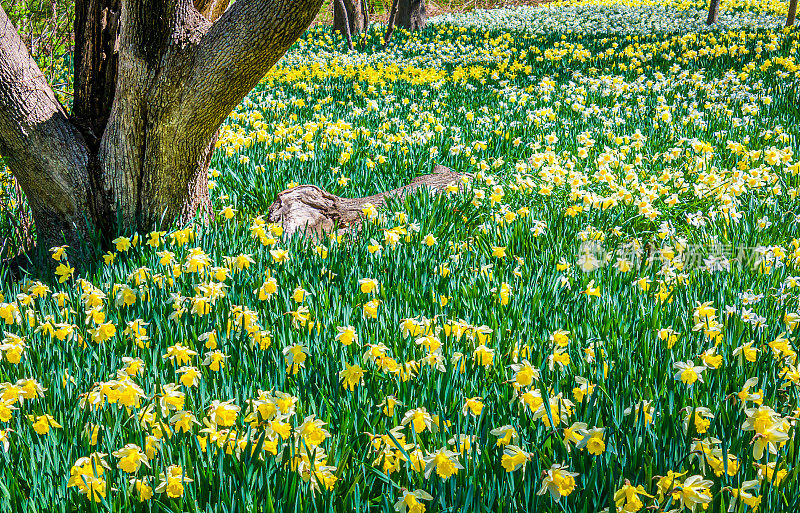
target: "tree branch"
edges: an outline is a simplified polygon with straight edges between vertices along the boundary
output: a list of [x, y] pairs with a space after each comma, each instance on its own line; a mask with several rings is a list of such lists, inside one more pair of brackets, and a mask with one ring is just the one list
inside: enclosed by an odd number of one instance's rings
[[321, 7], [322, 0], [238, 0], [211, 26], [195, 50], [194, 66], [185, 86], [185, 90], [190, 96], [181, 103], [181, 116], [185, 125], [193, 130], [205, 130], [202, 136], [209, 138], [230, 112], [280, 58], [311, 23]]
[[34, 216], [40, 245], [85, 230], [86, 226], [82, 213], [85, 209], [88, 185], [86, 181], [85, 169], [88, 158], [85, 143], [80, 133], [69, 121], [66, 113], [55, 97], [44, 76], [28, 52], [18, 33], [2, 8], [0, 8], [0, 151], [28, 199]]

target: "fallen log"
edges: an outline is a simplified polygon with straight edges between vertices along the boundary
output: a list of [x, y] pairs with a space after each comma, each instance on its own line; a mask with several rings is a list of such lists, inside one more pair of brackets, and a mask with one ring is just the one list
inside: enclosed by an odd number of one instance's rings
[[295, 233], [307, 230], [311, 234], [317, 236], [337, 230], [358, 229], [363, 218], [362, 207], [368, 203], [380, 208], [388, 197], [401, 197], [422, 187], [426, 187], [436, 191], [441, 191], [452, 185], [463, 187], [462, 177], [467, 176], [453, 171], [444, 166], [436, 165], [432, 173], [418, 177], [406, 186], [366, 197], [358, 198], [343, 198], [330, 193], [314, 185], [300, 185], [280, 192], [269, 208], [268, 221], [282, 224], [285, 236], [290, 237]]

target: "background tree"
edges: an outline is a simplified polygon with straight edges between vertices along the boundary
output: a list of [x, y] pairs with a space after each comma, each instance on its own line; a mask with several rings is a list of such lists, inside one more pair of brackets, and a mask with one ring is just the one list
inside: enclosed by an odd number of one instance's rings
[[148, 232], [209, 212], [207, 171], [217, 129], [230, 112], [257, 83], [311, 23], [321, 7], [321, 0], [239, 0], [228, 9], [227, 0], [77, 0], [75, 4], [75, 86], [72, 114], [65, 112], [5, 11], [0, 7], [0, 153], [27, 197], [37, 230], [37, 246], [45, 248], [66, 243], [77, 248], [94, 229], [106, 240], [122, 229]]
[[718, 14], [719, 12], [720, 0], [710, 0], [709, 11], [707, 21], [706, 20], [707, 25], [711, 25], [717, 22]]
[[22, 39], [33, 55], [38, 56], [47, 69], [49, 63], [68, 52], [73, 41], [72, 32], [74, 20], [73, 0], [0, 0], [0, 5], [14, 22]]
[[367, 30], [369, 23], [369, 15], [366, 0], [334, 0], [333, 5], [334, 9], [333, 30], [341, 33], [347, 37], [349, 44], [352, 50], [352, 37]]
[[790, 0], [787, 18], [786, 26], [793, 26], [795, 22], [796, 13], [797, 9], [797, 0]]
[[426, 26], [427, 19], [424, 0], [398, 0], [398, 5], [395, 23], [399, 26], [407, 30], [412, 31], [420, 30]]
[[391, 7], [387, 24], [387, 29], [384, 38], [384, 45], [389, 43], [395, 24], [409, 31], [414, 31], [422, 29], [427, 24], [427, 19], [424, 0], [393, 0]]

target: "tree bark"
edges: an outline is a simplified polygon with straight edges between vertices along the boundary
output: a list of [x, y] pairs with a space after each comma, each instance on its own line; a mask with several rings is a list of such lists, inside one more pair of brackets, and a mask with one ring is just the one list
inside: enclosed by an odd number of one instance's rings
[[398, 8], [395, 23], [398, 26], [410, 31], [415, 31], [420, 30], [425, 27], [427, 20], [424, 0], [398, 0]]
[[441, 191], [451, 184], [461, 188], [463, 184], [462, 179], [465, 175], [453, 172], [447, 167], [437, 165], [431, 174], [420, 176], [404, 187], [371, 196], [359, 198], [344, 198], [336, 196], [314, 185], [302, 185], [280, 192], [269, 209], [268, 221], [281, 223], [284, 229], [284, 234], [289, 237], [307, 230], [312, 235], [318, 237], [336, 230], [358, 229], [363, 216], [362, 207], [368, 203], [378, 207], [383, 205], [389, 196], [399, 197], [423, 187], [427, 187], [435, 191]]
[[81, 134], [69, 120], [64, 109], [59, 103], [5, 12], [0, 7], [0, 152], [27, 198], [31, 209], [39, 240], [48, 248], [61, 243], [76, 244], [88, 234], [88, 224], [85, 215], [89, 185], [86, 170], [88, 150]]
[[386, 32], [384, 38], [384, 46], [388, 45], [393, 31], [398, 7], [398, 0], [393, 0], [391, 6], [389, 16], [387, 22], [387, 27]]
[[717, 22], [718, 14], [719, 12], [720, 0], [710, 0], [709, 11], [707, 21], [707, 25], [711, 25]]
[[789, 9], [788, 9], [786, 26], [793, 26], [795, 22], [797, 7], [797, 0], [790, 0]]
[[62, 108], [4, 12], [0, 7], [0, 150], [29, 201], [37, 231], [37, 245], [47, 248], [64, 243], [77, 245], [96, 229], [106, 242], [120, 231], [148, 232], [207, 213], [210, 206], [207, 172], [216, 132], [224, 119], [295, 41], [318, 13], [322, 0], [240, 0], [228, 9], [228, 0], [198, 0], [198, 7], [188, 0], [77, 0], [75, 109], [71, 120]]
[[344, 0], [335, 0], [334, 7], [334, 12], [338, 13], [341, 26], [342, 24], [341, 31], [345, 33], [348, 49], [348, 50], [352, 51], [353, 47], [351, 31], [350, 24], [348, 16], [344, 2]]
[[225, 11], [229, 5], [229, 0], [194, 0], [194, 6], [208, 21], [213, 22], [217, 20]]
[[74, 95], [72, 113], [72, 120], [81, 131], [88, 143], [95, 152], [106, 125], [114, 96], [118, 61], [117, 42], [121, 9], [120, 0], [76, 0], [74, 30], [76, 34], [74, 60]]
[[361, 7], [363, 12], [364, 12], [366, 17], [365, 26], [361, 36], [360, 42], [361, 48], [365, 47], [367, 37], [370, 31], [370, 27], [371, 21], [369, 17], [369, 9], [368, 5], [367, 0], [360, 0]]
[[[347, 30], [349, 27], [349, 34], [353, 36], [366, 30], [369, 22], [369, 15], [367, 11], [364, 7], [364, 3], [360, 0], [336, 0], [334, 3], [334, 13], [333, 30], [339, 32], [344, 35], [348, 34]], [[343, 4], [344, 10], [341, 9]]]

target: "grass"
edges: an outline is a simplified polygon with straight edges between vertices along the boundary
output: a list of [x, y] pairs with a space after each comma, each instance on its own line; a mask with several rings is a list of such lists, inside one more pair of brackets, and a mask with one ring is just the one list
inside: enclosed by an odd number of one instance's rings
[[[63, 283], [49, 276], [5, 285], [0, 303], [0, 476], [0, 511], [398, 511], [513, 511], [743, 511], [784, 512], [800, 506], [796, 433], [800, 381], [795, 350], [800, 313], [799, 280], [797, 93], [799, 31], [779, 29], [774, 5], [737, 5], [728, 29], [696, 32], [691, 16], [703, 17], [698, 5], [623, 5], [593, 4], [455, 16], [413, 35], [399, 30], [386, 50], [374, 28], [361, 52], [342, 54], [343, 42], [322, 25], [312, 28], [226, 121], [212, 164], [212, 195], [218, 216], [211, 226], [184, 226], [169, 234], [121, 234], [105, 264], [86, 276], [69, 276], [66, 251]], [[342, 196], [359, 197], [398, 186], [430, 170], [436, 162], [470, 176], [462, 192], [416, 193], [376, 211], [367, 208], [359, 237], [287, 239], [264, 216], [276, 193], [297, 183], [313, 183]]]

